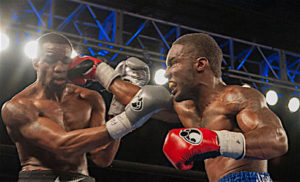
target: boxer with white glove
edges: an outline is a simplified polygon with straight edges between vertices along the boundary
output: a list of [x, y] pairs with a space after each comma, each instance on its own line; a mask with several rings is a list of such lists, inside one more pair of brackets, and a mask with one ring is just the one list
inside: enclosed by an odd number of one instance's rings
[[122, 137], [133, 130], [141, 126], [155, 113], [167, 108], [171, 106], [171, 96], [167, 89], [161, 86], [156, 86], [149, 85], [142, 87], [136, 95], [129, 104], [125, 107], [125, 111], [118, 115], [117, 115], [106, 123], [106, 127], [111, 137], [116, 140]]

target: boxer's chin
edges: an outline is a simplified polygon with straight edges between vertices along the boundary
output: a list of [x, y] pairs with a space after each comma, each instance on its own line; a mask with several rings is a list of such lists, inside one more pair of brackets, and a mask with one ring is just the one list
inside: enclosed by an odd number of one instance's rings
[[52, 80], [49, 85], [49, 87], [55, 90], [57, 89], [58, 90], [64, 89], [66, 86], [67, 82], [66, 81], [56, 80]]
[[175, 101], [177, 102], [181, 102], [187, 100], [191, 100], [192, 98], [181, 92], [177, 92], [174, 96]]

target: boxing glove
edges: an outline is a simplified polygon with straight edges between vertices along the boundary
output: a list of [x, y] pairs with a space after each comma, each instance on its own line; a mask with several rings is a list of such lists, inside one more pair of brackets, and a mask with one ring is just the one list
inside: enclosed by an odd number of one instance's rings
[[150, 80], [150, 70], [148, 65], [141, 60], [137, 58], [133, 57], [129, 57], [129, 58], [119, 63], [115, 69], [118, 73], [120, 73], [122, 80], [128, 81], [131, 83], [140, 87], [147, 85]]
[[125, 111], [118, 115], [117, 115], [106, 123], [106, 127], [108, 132], [112, 138], [116, 140], [122, 137], [133, 130], [141, 126], [155, 113], [167, 108], [171, 106], [171, 96], [167, 89], [161, 86], [147, 85], [142, 87], [129, 104], [125, 107]]
[[206, 129], [200, 128], [183, 128], [179, 129], [174, 129], [169, 132], [164, 142], [163, 151], [166, 156], [176, 169], [187, 170], [193, 168], [193, 161], [196, 159], [201, 159], [201, 160], [220, 156], [233, 158], [236, 159], [240, 159], [244, 158], [245, 154], [245, 139], [242, 133], [223, 130], [221, 131], [214, 131]]
[[[103, 62], [103, 61], [93, 57], [87, 56], [81, 57], [77, 56], [77, 58], [76, 56], [71, 64], [70, 64], [68, 72], [68, 79], [73, 82], [73, 83], [82, 85], [86, 83], [86, 80], [99, 80], [100, 77], [102, 81], [103, 82], [100, 82], [104, 87], [108, 89], [108, 87], [113, 80], [120, 75], [118, 72], [114, 71], [114, 69], [107, 64]], [[97, 68], [101, 66], [101, 72], [97, 72]]]
[[[145, 86], [150, 80], [150, 73], [149, 66], [145, 63], [137, 58], [133, 57], [129, 57], [128, 59], [121, 62], [116, 66], [115, 71], [117, 71], [120, 75], [122, 80], [128, 81], [129, 82], [140, 87]], [[124, 111], [125, 106], [118, 102], [118, 101], [114, 95], [113, 97], [109, 108], [108, 115], [114, 116]]]

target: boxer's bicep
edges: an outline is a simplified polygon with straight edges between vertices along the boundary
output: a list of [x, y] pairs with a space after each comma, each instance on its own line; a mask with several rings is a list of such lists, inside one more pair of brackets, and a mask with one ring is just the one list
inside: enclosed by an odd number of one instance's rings
[[239, 112], [237, 113], [236, 118], [237, 122], [239, 126], [243, 132], [247, 132], [256, 129], [263, 127], [281, 127], [281, 123], [279, 119], [267, 106], [264, 96], [256, 91], [252, 91], [254, 92], [246, 93], [247, 94], [242, 104], [239, 104], [240, 106]]
[[247, 132], [256, 129], [260, 124], [260, 122], [257, 114], [251, 109], [244, 109], [238, 113], [236, 117], [236, 120], [239, 127], [243, 132]]
[[286, 134], [282, 126], [279, 118], [269, 109], [265, 103], [264, 97], [256, 94], [256, 97], [252, 97], [247, 100], [245, 105], [239, 112], [236, 117], [237, 123], [239, 127], [244, 135], [246, 140], [246, 156], [251, 158], [262, 159], [269, 159], [274, 157], [279, 156], [286, 152], [287, 148], [287, 139]]

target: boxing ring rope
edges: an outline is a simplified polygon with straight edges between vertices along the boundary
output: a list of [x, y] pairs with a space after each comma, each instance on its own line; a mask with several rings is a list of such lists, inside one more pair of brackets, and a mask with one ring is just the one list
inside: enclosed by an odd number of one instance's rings
[[111, 166], [107, 167], [113, 170], [128, 172], [140, 173], [144, 174], [157, 175], [161, 176], [174, 177], [182, 179], [193, 180], [205, 179], [207, 175], [203, 172], [189, 170], [191, 171], [182, 171], [169, 167], [162, 166], [156, 165], [145, 164], [141, 163], [125, 161], [118, 160], [114, 160]]
[[[114, 160], [112, 164], [108, 167], [102, 169], [116, 171], [133, 173], [142, 174], [161, 176], [176, 178], [185, 180], [198, 181], [207, 181], [207, 177], [205, 172], [189, 170], [190, 171], [181, 171], [171, 167], [162, 166], [158, 165], [146, 164], [136, 162], [132, 162], [119, 160]], [[3, 174], [3, 170], [9, 168], [5, 163], [10, 162], [14, 164], [15, 166], [14, 170], [18, 170], [17, 167], [19, 167], [18, 158], [17, 152], [15, 147], [11, 145], [4, 145], [0, 144], [0, 178], [2, 179], [3, 177], [8, 178], [12, 178], [16, 179], [16, 176], [12, 177], [11, 174], [6, 171]], [[98, 168], [94, 163], [88, 166], [94, 170]], [[5, 162], [8, 157], [10, 160]]]

